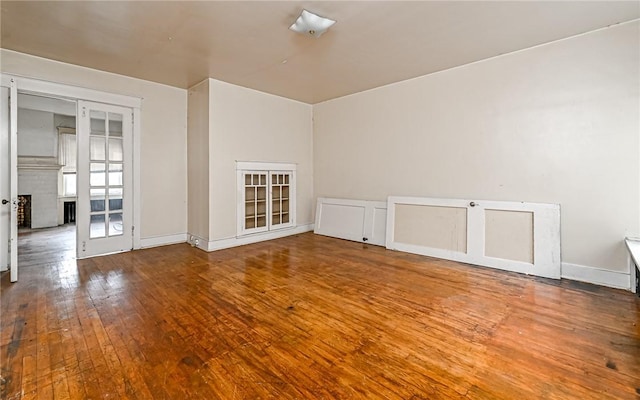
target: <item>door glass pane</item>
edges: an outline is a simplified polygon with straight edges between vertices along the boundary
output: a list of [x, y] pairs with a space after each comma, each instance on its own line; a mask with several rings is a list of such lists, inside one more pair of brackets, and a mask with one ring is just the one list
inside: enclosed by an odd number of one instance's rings
[[96, 215], [91, 215], [90, 220], [90, 238], [96, 238], [105, 237], [105, 214], [98, 214]]
[[96, 212], [105, 211], [105, 200], [106, 200], [104, 195], [100, 196], [96, 196], [91, 198], [90, 203], [90, 207], [92, 212]]
[[247, 202], [245, 208], [245, 216], [253, 218], [255, 216], [256, 210], [255, 203], [253, 202]]
[[247, 187], [246, 189], [245, 187], [245, 199], [248, 203], [249, 201], [253, 202], [254, 201], [256, 196], [255, 193], [255, 188], [251, 187]]
[[94, 197], [100, 196], [104, 197], [105, 193], [106, 193], [105, 188], [91, 188], [90, 190], [90, 194], [91, 198], [95, 198]]
[[123, 142], [121, 138], [113, 138], [109, 137], [109, 161], [123, 161]]
[[104, 137], [91, 136], [90, 141], [90, 160], [103, 161], [106, 159], [106, 151], [105, 149], [106, 145], [106, 141]]
[[108, 236], [118, 236], [123, 234], [123, 228], [122, 213], [109, 213], [109, 231]]
[[123, 189], [121, 188], [116, 188], [110, 187], [109, 190], [109, 198], [112, 199], [122, 199], [123, 195]]
[[123, 165], [121, 164], [109, 164], [109, 185], [116, 185], [120, 186], [123, 185]]
[[109, 113], [109, 137], [122, 137], [122, 124], [123, 118], [122, 114], [116, 113]]
[[121, 199], [115, 198], [117, 199], [110, 198], [109, 201], [109, 210], [112, 211], [121, 211], [122, 209], [122, 199], [120, 198]]
[[265, 216], [266, 214], [266, 201], [262, 200], [260, 200], [256, 202], [256, 214], [259, 216]]
[[105, 120], [106, 114], [102, 111], [90, 110], [90, 127], [91, 135], [96, 135], [105, 136]]
[[105, 163], [90, 163], [90, 186], [106, 186], [106, 180]]
[[260, 200], [266, 200], [266, 187], [258, 187], [257, 190], [257, 199]]

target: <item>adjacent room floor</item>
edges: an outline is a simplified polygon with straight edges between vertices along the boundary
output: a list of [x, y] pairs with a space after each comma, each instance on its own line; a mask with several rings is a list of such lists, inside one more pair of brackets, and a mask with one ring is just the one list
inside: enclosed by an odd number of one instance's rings
[[19, 282], [11, 285], [8, 274], [2, 275], [0, 348], [3, 398], [43, 398], [198, 399], [459, 399], [637, 399], [640, 392], [640, 299], [628, 292], [567, 281], [553, 281], [398, 252], [310, 233], [216, 252], [207, 253], [183, 244], [80, 260], [67, 259], [21, 268]]
[[34, 229], [23, 229], [19, 230], [18, 245], [18, 264], [21, 266], [30, 266], [56, 263], [56, 262], [75, 259], [76, 255], [76, 225], [73, 223], [50, 228]]

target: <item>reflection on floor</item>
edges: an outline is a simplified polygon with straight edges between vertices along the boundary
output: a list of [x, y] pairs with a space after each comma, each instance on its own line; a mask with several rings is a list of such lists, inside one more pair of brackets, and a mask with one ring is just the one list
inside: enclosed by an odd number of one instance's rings
[[18, 237], [18, 263], [20, 267], [51, 264], [65, 260], [75, 259], [76, 255], [76, 228], [75, 224], [67, 224], [58, 227], [26, 230], [20, 230]]

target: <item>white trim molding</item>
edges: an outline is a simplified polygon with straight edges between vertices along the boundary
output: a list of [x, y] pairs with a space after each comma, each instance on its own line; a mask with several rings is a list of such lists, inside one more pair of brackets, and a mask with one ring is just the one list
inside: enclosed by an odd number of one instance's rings
[[12, 74], [2, 73], [0, 80], [0, 85], [8, 87], [11, 79], [16, 81], [19, 91], [23, 93], [44, 94], [76, 100], [84, 100], [116, 105], [133, 108], [141, 108], [142, 99], [138, 97], [113, 93], [76, 86], [16, 75]]
[[140, 239], [140, 248], [149, 248], [162, 246], [187, 242], [188, 237], [188, 233], [179, 233], [181, 234], [166, 235], [149, 237]]
[[[265, 232], [239, 237], [234, 237], [210, 241], [208, 242], [200, 241], [197, 247], [209, 252], [233, 247], [260, 242], [276, 239], [312, 231], [314, 228], [314, 224], [305, 224], [303, 225], [299, 225], [293, 228], [284, 229]], [[203, 247], [206, 242], [206, 248]]]
[[628, 272], [621, 272], [586, 266], [563, 262], [561, 266], [561, 276], [563, 279], [567, 279], [620, 289], [631, 290], [630, 275]]
[[143, 247], [141, 237], [141, 192], [140, 188], [141, 180], [141, 135], [142, 131], [141, 124], [141, 111], [139, 107], [137, 108], [133, 108], [133, 133], [133, 150], [134, 154], [133, 161], [133, 199], [133, 248], [138, 249]]
[[192, 247], [196, 247], [204, 251], [209, 251], [207, 250], [208, 246], [208, 240], [201, 237], [200, 236], [189, 233], [187, 233], [187, 238], [186, 243], [190, 244]]
[[640, 239], [631, 237], [626, 237], [625, 242], [628, 251], [627, 262], [630, 272], [630, 290], [634, 293], [636, 293], [638, 288], [638, 278], [640, 278], [640, 275], [637, 274], [638, 268], [640, 265]]
[[286, 171], [291, 170], [295, 171], [297, 168], [297, 163], [273, 162], [251, 161], [236, 161], [236, 170], [263, 170], [267, 171], [271, 170], [276, 171]]

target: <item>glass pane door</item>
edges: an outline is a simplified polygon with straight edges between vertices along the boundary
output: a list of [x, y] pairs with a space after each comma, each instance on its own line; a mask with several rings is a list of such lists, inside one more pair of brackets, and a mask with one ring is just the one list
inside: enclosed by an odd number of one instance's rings
[[80, 132], [78, 139], [79, 152], [78, 179], [78, 212], [79, 258], [119, 251], [132, 249], [131, 219], [131, 128], [131, 110], [126, 108], [82, 102]]
[[281, 225], [289, 224], [290, 220], [290, 173], [284, 172], [273, 172], [271, 175], [271, 191], [272, 195], [271, 204], [271, 225], [274, 227]]
[[268, 185], [266, 172], [254, 172], [248, 171], [243, 174], [244, 180], [244, 230], [248, 232], [255, 232], [262, 231], [267, 229], [267, 191]]

